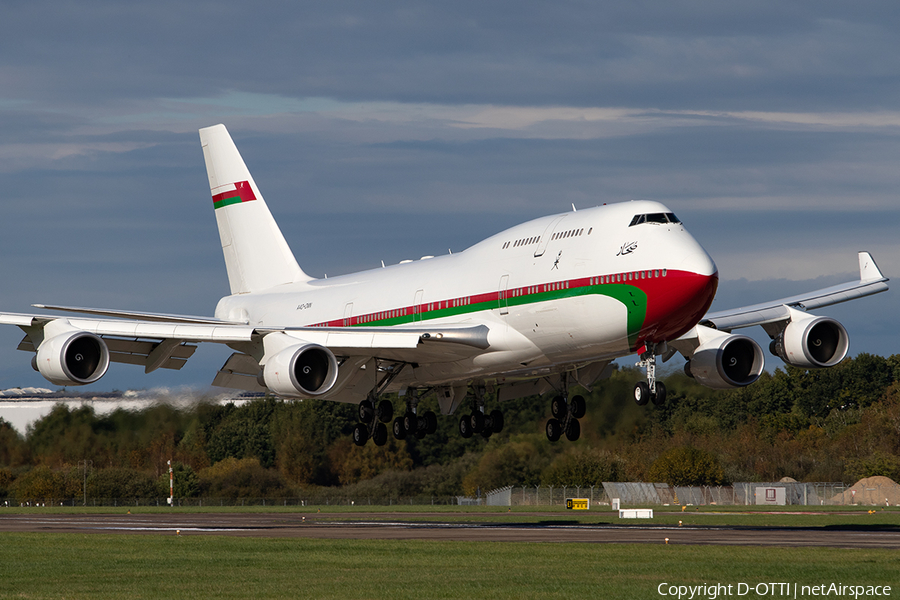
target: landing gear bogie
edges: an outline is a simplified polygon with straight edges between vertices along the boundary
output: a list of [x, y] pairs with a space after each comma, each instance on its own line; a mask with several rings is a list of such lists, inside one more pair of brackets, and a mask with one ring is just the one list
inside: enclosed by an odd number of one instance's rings
[[549, 419], [545, 427], [545, 432], [549, 441], [556, 443], [564, 434], [569, 441], [575, 441], [579, 439], [581, 430], [579, 419], [586, 415], [586, 402], [583, 396], [577, 395], [568, 400], [568, 382], [564, 376], [561, 394], [555, 396], [551, 399], [550, 408], [553, 417]]
[[485, 439], [490, 438], [493, 434], [501, 432], [504, 426], [504, 420], [502, 412], [496, 409], [487, 414], [485, 412], [485, 388], [481, 386], [473, 386], [472, 409], [471, 413], [460, 418], [459, 425], [460, 436], [467, 439], [478, 433]]

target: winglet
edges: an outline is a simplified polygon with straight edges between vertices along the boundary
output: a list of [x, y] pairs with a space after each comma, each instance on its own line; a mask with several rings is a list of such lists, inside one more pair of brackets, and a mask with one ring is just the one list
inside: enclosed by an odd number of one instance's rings
[[878, 267], [870, 253], [865, 251], [859, 251], [860, 281], [873, 281], [886, 279]]

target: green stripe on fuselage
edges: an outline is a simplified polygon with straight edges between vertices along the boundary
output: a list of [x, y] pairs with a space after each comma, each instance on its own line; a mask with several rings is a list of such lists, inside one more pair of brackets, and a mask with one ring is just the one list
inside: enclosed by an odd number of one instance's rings
[[[505, 303], [510, 307], [591, 295], [600, 295], [612, 298], [620, 302], [626, 307], [627, 313], [626, 329], [629, 343], [633, 347], [646, 317], [647, 297], [645, 292], [634, 286], [623, 284], [605, 284], [533, 293], [527, 295], [507, 298]], [[495, 300], [491, 301], [431, 310], [418, 315], [405, 315], [398, 317], [377, 320], [359, 324], [356, 326], [387, 326], [420, 322], [489, 310], [499, 309], [500, 304]]]

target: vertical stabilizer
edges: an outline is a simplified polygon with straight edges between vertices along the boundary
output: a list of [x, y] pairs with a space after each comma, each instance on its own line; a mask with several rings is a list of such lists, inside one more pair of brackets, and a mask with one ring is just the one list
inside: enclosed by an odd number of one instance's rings
[[225, 126], [221, 124], [199, 130], [231, 291], [232, 294], [255, 292], [294, 282], [308, 281], [312, 279], [302, 271], [267, 206]]

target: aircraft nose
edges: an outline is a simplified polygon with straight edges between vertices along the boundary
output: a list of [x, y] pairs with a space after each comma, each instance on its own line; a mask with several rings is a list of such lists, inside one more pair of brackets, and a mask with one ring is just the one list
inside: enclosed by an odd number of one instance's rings
[[664, 286], [657, 290], [647, 308], [645, 335], [644, 339], [657, 342], [671, 340], [681, 336], [698, 322], [706, 312], [711, 304], [716, 292], [718, 281], [717, 267], [707, 252], [694, 240], [690, 239], [671, 252], [668, 273]]
[[717, 274], [717, 267], [712, 258], [696, 241], [691, 240], [692, 243], [687, 244], [681, 263], [677, 268], [683, 271], [709, 277]]

